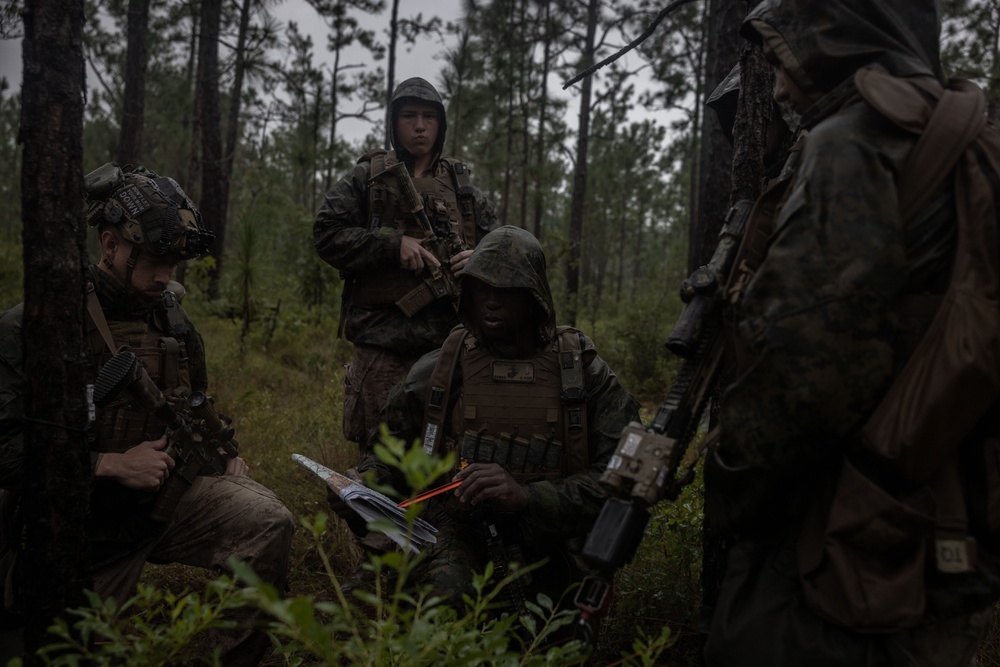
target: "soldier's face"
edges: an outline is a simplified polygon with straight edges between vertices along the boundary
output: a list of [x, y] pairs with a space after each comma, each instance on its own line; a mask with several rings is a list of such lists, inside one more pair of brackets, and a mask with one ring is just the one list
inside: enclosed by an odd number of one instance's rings
[[773, 94], [773, 98], [776, 103], [788, 103], [796, 112], [801, 113], [805, 112], [811, 105], [811, 101], [808, 96], [804, 93], [787, 72], [783, 66], [778, 65], [774, 67], [775, 79]]
[[499, 288], [493, 287], [479, 280], [470, 280], [473, 314], [481, 335], [490, 342], [514, 342], [526, 340], [530, 351], [533, 338], [533, 302], [531, 294], [523, 288]]
[[130, 288], [142, 300], [153, 301], [161, 297], [179, 261], [173, 257], [163, 257], [151, 254], [145, 250], [140, 250], [130, 276], [128, 276], [128, 262], [133, 252], [134, 245], [109, 230], [105, 230], [101, 236], [102, 250], [104, 258], [100, 266], [104, 271], [111, 274], [122, 284]]
[[395, 117], [395, 136], [400, 147], [413, 156], [418, 159], [429, 155], [433, 149], [439, 132], [440, 121], [437, 108], [433, 104], [416, 101], [406, 101], [400, 107]]

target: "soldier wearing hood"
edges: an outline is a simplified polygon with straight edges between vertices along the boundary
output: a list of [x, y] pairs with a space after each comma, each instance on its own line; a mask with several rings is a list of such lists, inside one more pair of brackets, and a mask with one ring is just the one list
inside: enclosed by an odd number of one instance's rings
[[442, 156], [448, 123], [441, 97], [430, 83], [420, 78], [411, 78], [398, 85], [389, 104], [391, 151], [377, 150], [364, 154], [353, 169], [330, 189], [314, 224], [314, 243], [320, 257], [340, 271], [345, 280], [339, 329], [354, 346], [352, 359], [345, 376], [343, 425], [346, 439], [363, 444], [378, 425], [376, 417], [390, 389], [422, 354], [438, 347], [457, 320], [453, 302], [443, 297], [408, 315], [396, 302], [420, 287], [428, 271], [442, 263], [420, 243], [426, 231], [419, 225], [392, 175], [392, 166], [403, 162], [419, 195], [429, 220], [435, 227], [457, 235], [466, 249], [455, 254], [442, 269], [459, 276], [472, 249], [484, 234], [498, 225], [492, 206], [470, 183], [468, 167], [457, 160]]
[[[920, 132], [904, 131], [884, 117], [859, 92], [866, 72], [875, 72], [921, 90], [928, 99], [942, 93], [938, 12], [934, 0], [765, 0], [750, 11], [741, 32], [761, 46], [775, 70], [774, 99], [801, 114], [802, 135], [778, 185], [759, 200], [750, 221], [768, 241], [729, 284], [737, 380], [726, 390], [720, 409], [720, 441], [706, 459], [706, 518], [725, 528], [734, 541], [705, 650], [706, 665], [970, 665], [987, 628], [998, 582], [990, 554], [981, 553], [976, 568], [949, 575], [935, 569], [933, 530], [916, 520], [897, 534], [901, 548], [882, 548], [908, 507], [899, 500], [912, 490], [860, 445], [860, 431], [913, 350], [913, 330], [903, 329], [905, 321], [927, 323], [928, 317], [910, 319], [906, 309], [912, 295], [941, 295], [947, 285], [955, 246], [955, 185], [948, 179], [914, 216], [902, 216], [899, 182]], [[876, 496], [900, 508], [833, 532], [834, 504], [848, 476], [858, 482], [855, 509], [874, 510]], [[855, 558], [839, 570], [830, 547], [843, 537]]]
[[[544, 254], [535, 237], [521, 228], [506, 225], [486, 235], [467, 262], [462, 278], [460, 322], [441, 348], [423, 356], [392, 391], [382, 416], [391, 434], [408, 442], [422, 436], [424, 450], [437, 456], [454, 453], [462, 463], [453, 478], [462, 482], [456, 490], [432, 498], [424, 516], [440, 530], [438, 541], [418, 564], [417, 583], [431, 583], [435, 591], [461, 606], [461, 594], [474, 595], [471, 578], [491, 561], [501, 569], [513, 561], [528, 565], [548, 556], [551, 560], [543, 570], [532, 573], [524, 595], [544, 590], [556, 600], [584, 573], [576, 555], [607, 497], [598, 481], [616, 447], [619, 433], [631, 421], [639, 421], [637, 401], [623, 389], [615, 374], [597, 354], [592, 341], [577, 329], [558, 325], [546, 275]], [[378, 461], [372, 450], [378, 438], [371, 438], [358, 469], [372, 472], [379, 483], [390, 483], [406, 494], [397, 472]]]
[[[286, 585], [294, 518], [272, 491], [250, 478], [250, 468], [240, 456], [230, 456], [221, 475], [202, 469], [179, 488], [185, 489], [169, 518], [157, 517], [154, 508], [168, 479], [177, 484], [183, 479], [168, 446], [168, 424], [163, 415], [126, 390], [111, 395], [107, 404], [91, 405], [95, 415], [88, 432], [93, 480], [87, 525], [94, 592], [121, 605], [132, 596], [146, 562], [187, 564], [219, 573], [230, 570], [229, 557], [246, 561], [264, 580], [284, 592]], [[175, 180], [144, 169], [124, 170], [109, 162], [86, 176], [88, 224], [98, 229], [102, 261], [88, 268], [88, 312], [85, 349], [90, 387], [100, 386], [101, 371], [126, 347], [148, 373], [148, 378], [172, 405], [207, 389], [208, 377], [203, 340], [180, 303], [183, 288], [169, 278], [179, 262], [206, 254], [212, 237], [203, 224], [200, 213]], [[0, 508], [15, 506], [24, 483], [24, 390], [22, 330], [24, 303], [0, 314]], [[225, 664], [256, 665], [270, 646], [265, 634], [253, 631], [248, 611], [237, 628], [215, 634], [211, 641]], [[14, 567], [6, 578], [6, 603], [18, 606], [19, 513], [5, 514], [0, 543], [12, 551], [0, 554], [0, 564]]]

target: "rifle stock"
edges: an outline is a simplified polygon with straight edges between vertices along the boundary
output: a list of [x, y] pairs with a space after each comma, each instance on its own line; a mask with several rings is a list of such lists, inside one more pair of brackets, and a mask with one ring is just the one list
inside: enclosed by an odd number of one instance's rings
[[126, 392], [167, 424], [166, 433], [168, 441], [166, 452], [175, 462], [175, 467], [157, 494], [150, 515], [153, 520], [164, 522], [169, 521], [178, 503], [199, 474], [224, 474], [228, 460], [238, 456], [238, 443], [233, 437], [233, 431], [214, 409], [211, 399], [199, 390], [186, 396], [181, 410], [175, 410], [149, 376], [136, 355], [128, 349], [122, 349], [103, 366], [95, 383], [94, 404], [101, 409], [122, 392]]
[[[649, 426], [633, 422], [622, 431], [617, 448], [600, 480], [610, 495], [586, 540], [582, 555], [600, 574], [587, 578], [578, 590], [576, 604], [581, 611], [580, 632], [583, 638], [593, 642], [600, 618], [610, 605], [611, 582], [615, 572], [631, 560], [642, 538], [649, 516], [648, 508], [664, 498], [672, 501], [693, 478], [697, 456], [682, 475], [678, 473], [709, 401], [711, 390], [715, 383], [724, 345], [721, 325], [724, 287], [739, 251], [752, 205], [749, 200], [741, 200], [730, 209], [716, 249], [709, 263], [693, 272], [681, 287], [681, 298], [686, 304], [668, 339], [667, 348], [684, 360], [679, 373]], [[699, 456], [706, 446], [706, 442], [699, 448]]]

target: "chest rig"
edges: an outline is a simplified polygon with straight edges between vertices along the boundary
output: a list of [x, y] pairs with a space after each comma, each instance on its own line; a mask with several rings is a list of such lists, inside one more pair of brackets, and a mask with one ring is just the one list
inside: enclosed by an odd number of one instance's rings
[[[88, 309], [90, 324], [88, 335], [89, 364], [88, 383], [93, 384], [103, 365], [119, 350], [126, 347], [139, 358], [150, 378], [168, 399], [189, 394], [191, 390], [189, 363], [184, 337], [190, 325], [181, 313], [174, 293], [166, 292], [161, 306], [155, 308], [145, 320], [107, 321], [92, 286], [88, 286]], [[91, 449], [101, 452], [122, 452], [143, 441], [156, 439], [163, 435], [166, 425], [149, 410], [141, 406], [125, 391], [97, 413], [91, 432]]]
[[[425, 413], [424, 449], [429, 453], [455, 451], [464, 462], [498, 462], [521, 483], [563, 477], [583, 470], [588, 463], [586, 401], [583, 376], [585, 339], [577, 329], [560, 326], [550, 347], [528, 360], [504, 360], [491, 356], [465, 328], [459, 327], [446, 340], [433, 373]], [[455, 368], [460, 362], [462, 370], [462, 390], [452, 406], [448, 405]]]
[[[441, 158], [436, 165], [435, 175], [412, 178], [413, 184], [423, 200], [424, 209], [432, 226], [443, 231], [456, 233], [468, 248], [476, 246], [475, 198], [466, 164], [450, 158]], [[371, 162], [371, 173], [368, 188], [369, 231], [375, 232], [382, 227], [396, 229], [411, 237], [423, 239], [426, 233], [412, 213], [405, 208], [405, 199], [394, 179], [386, 176], [387, 169], [399, 162], [394, 151], [375, 151], [369, 154]], [[422, 278], [402, 268], [394, 270], [378, 270], [357, 275], [351, 298], [353, 304], [364, 307], [376, 307], [392, 305], [422, 282]]]

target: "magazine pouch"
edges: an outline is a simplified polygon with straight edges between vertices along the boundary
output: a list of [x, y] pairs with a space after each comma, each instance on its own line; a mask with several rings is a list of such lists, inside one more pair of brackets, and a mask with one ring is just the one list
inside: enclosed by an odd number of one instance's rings
[[845, 459], [829, 503], [819, 503], [805, 523], [797, 545], [797, 555], [805, 601], [811, 609], [835, 624], [861, 631], [895, 630], [918, 625], [926, 609], [925, 572], [934, 526], [934, 504], [929, 494], [922, 494], [907, 501], [895, 498], [857, 469], [849, 460]]

